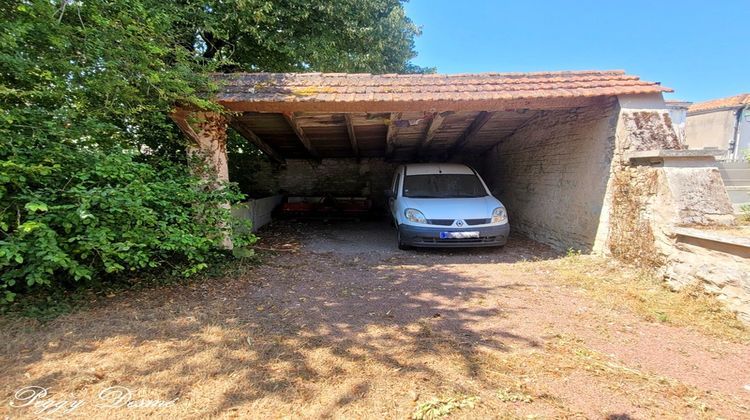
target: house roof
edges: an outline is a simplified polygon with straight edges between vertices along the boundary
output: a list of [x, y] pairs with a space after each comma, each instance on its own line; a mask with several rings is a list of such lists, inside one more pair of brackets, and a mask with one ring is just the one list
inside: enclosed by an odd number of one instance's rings
[[634, 94], [672, 92], [658, 83], [645, 81], [636, 76], [617, 71], [578, 71], [523, 73], [441, 74], [386, 74], [382, 75], [334, 73], [238, 73], [214, 74], [213, 78], [222, 86], [217, 95], [218, 102], [228, 105], [239, 103], [299, 103], [358, 103], [363, 104], [452, 102], [450, 103], [525, 100], [585, 98]]
[[750, 93], [745, 93], [737, 95], [693, 104], [688, 110], [689, 113], [696, 113], [719, 110], [726, 109], [738, 108], [743, 106], [750, 105]]

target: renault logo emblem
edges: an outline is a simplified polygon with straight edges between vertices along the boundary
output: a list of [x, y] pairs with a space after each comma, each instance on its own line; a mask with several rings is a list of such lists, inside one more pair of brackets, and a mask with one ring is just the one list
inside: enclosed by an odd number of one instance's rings
[[464, 222], [462, 220], [458, 220], [456, 223], [456, 226], [460, 227], [464, 225]]

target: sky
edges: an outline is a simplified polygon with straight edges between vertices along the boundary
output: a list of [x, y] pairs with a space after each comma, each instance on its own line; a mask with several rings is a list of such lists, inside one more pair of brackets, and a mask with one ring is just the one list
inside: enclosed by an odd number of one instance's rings
[[417, 57], [413, 60], [415, 64], [436, 67], [439, 73], [506, 72], [570, 70], [601, 70], [622, 69], [645, 80], [659, 82], [676, 91], [664, 97], [696, 102], [750, 92], [750, 0], [654, 0], [650, 1], [530, 0], [412, 0], [406, 4], [407, 15], [424, 31], [416, 41]]

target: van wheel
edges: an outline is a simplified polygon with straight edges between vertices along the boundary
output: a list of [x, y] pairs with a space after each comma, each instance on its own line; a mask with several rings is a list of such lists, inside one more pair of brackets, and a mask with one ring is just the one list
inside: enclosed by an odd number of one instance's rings
[[399, 250], [407, 250], [411, 249], [411, 247], [405, 244], [402, 240], [400, 230], [397, 229], [397, 234], [396, 238], [397, 246]]

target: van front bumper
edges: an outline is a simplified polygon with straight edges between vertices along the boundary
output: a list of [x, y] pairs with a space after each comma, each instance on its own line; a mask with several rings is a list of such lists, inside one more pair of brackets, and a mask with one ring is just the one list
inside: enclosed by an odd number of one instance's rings
[[[485, 226], [479, 227], [475, 226], [471, 226], [467, 228], [457, 228], [446, 226], [416, 226], [404, 224], [400, 224], [398, 228], [404, 245], [416, 247], [482, 247], [501, 246], [506, 244], [510, 229], [508, 223], [500, 225]], [[442, 232], [479, 232], [479, 238], [441, 238]]]

